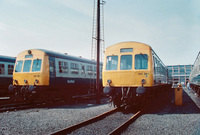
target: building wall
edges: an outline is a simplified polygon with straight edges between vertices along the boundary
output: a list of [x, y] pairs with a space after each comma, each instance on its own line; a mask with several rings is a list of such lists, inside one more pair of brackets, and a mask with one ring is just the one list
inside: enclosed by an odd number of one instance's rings
[[182, 84], [183, 87], [187, 87], [186, 86], [189, 80], [189, 76], [192, 70], [193, 66], [194, 65], [170, 65], [172, 66], [167, 66], [169, 75], [173, 76], [172, 77], [173, 84], [172, 85], [173, 87], [177, 87], [178, 84]]

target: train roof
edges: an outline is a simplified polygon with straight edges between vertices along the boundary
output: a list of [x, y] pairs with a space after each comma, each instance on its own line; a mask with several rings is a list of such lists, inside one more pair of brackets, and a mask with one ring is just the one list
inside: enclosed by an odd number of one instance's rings
[[7, 62], [13, 62], [14, 63], [16, 59], [15, 57], [6, 56], [0, 55], [0, 61]]
[[91, 60], [87, 59], [74, 56], [60, 53], [58, 52], [56, 52], [44, 49], [36, 49], [34, 50], [39, 50], [44, 52], [49, 56], [57, 58], [61, 58], [71, 60], [82, 62], [93, 64], [96, 64], [96, 61]]
[[140, 45], [142, 46], [140, 47], [146, 47], [151, 49], [151, 46], [148, 45], [144, 43], [132, 41], [127, 41], [123, 42], [117, 43], [106, 48], [110, 48], [111, 46], [111, 48], [117, 46], [126, 47], [131, 46], [135, 46], [139, 44]]

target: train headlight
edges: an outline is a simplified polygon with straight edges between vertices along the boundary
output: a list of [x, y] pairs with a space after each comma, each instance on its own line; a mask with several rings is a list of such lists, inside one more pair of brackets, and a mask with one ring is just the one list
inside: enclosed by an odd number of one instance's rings
[[28, 82], [25, 78], [24, 81], [25, 83], [29, 83]]
[[109, 79], [108, 78], [107, 83], [110, 85], [112, 81]]
[[36, 78], [35, 83], [38, 84], [39, 82], [38, 78], [37, 80]]

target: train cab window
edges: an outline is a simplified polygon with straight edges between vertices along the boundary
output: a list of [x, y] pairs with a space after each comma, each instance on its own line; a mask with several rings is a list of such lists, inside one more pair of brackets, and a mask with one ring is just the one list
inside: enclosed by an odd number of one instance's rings
[[21, 72], [23, 63], [23, 61], [17, 61], [16, 63], [15, 72]]
[[148, 58], [147, 54], [138, 54], [136, 55], [135, 56], [135, 69], [147, 69], [148, 67]]
[[11, 75], [13, 74], [13, 71], [14, 65], [8, 65], [8, 74]]
[[5, 69], [4, 64], [0, 64], [0, 74], [5, 74]]
[[106, 65], [106, 70], [117, 70], [118, 62], [118, 56], [107, 56]]
[[131, 70], [132, 68], [132, 55], [122, 55], [121, 57], [120, 66], [120, 70]]
[[33, 60], [32, 72], [37, 72], [41, 70], [41, 64], [42, 60], [40, 59], [37, 59]]
[[32, 60], [25, 60], [24, 65], [23, 72], [29, 72], [30, 70]]

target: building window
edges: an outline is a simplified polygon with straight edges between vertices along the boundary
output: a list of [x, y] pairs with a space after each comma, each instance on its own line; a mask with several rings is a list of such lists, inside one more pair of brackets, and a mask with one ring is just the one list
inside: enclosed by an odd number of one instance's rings
[[11, 75], [13, 74], [14, 65], [8, 65], [8, 74]]
[[131, 70], [132, 68], [132, 55], [122, 55], [121, 57], [120, 66], [120, 70]]
[[0, 74], [5, 74], [5, 69], [4, 64], [0, 64]]
[[68, 73], [68, 63], [67, 62], [59, 61], [59, 73]]

